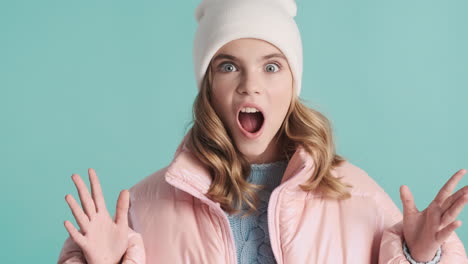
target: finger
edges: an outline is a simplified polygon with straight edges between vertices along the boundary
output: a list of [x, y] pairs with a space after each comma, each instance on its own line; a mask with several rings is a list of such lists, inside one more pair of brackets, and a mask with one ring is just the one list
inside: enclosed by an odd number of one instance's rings
[[64, 225], [70, 236], [80, 247], [80, 248], [84, 248], [85, 242], [85, 238], [74, 226], [70, 221], [66, 220], [64, 223]]
[[441, 224], [442, 225], [444, 226], [450, 223], [456, 219], [463, 208], [468, 201], [468, 194], [462, 196], [457, 200], [456, 200], [450, 208], [443, 213]]
[[85, 214], [81, 208], [81, 207], [76, 201], [72, 195], [68, 194], [64, 197], [67, 202], [77, 223], [82, 230], [86, 233], [87, 227], [89, 223], [89, 219], [87, 215]]
[[93, 197], [96, 208], [96, 212], [105, 211], [106, 211], [106, 207], [101, 187], [99, 180], [94, 169], [90, 168], [88, 169], [89, 179], [91, 184], [92, 196]]
[[436, 196], [434, 200], [436, 202], [441, 205], [442, 205], [445, 200], [449, 197], [458, 183], [462, 177], [466, 172], [466, 170], [464, 169], [460, 169], [462, 170], [457, 171], [446, 183], [440, 190]]
[[72, 178], [78, 191], [82, 206], [89, 219], [96, 214], [96, 211], [94, 203], [91, 196], [88, 191], [87, 187], [81, 178], [78, 174], [74, 174], [73, 173]]
[[427, 218], [427, 227], [428, 227], [435, 232], [439, 231], [441, 229], [440, 226], [442, 216], [442, 212], [440, 207], [437, 203], [433, 202], [432, 202], [425, 211]]
[[129, 191], [127, 190], [122, 190], [119, 195], [117, 203], [116, 210], [115, 220], [117, 224], [120, 224], [128, 226], [128, 218], [129, 198]]
[[437, 232], [435, 238], [437, 242], [441, 244], [445, 242], [445, 241], [451, 234], [454, 230], [460, 226], [461, 226], [462, 222], [459, 220], [453, 222], [444, 228]]
[[468, 195], [468, 186], [465, 186], [459, 190], [446, 199], [442, 205], [442, 209], [444, 212], [453, 205], [454, 202], [460, 198], [460, 196], [467, 195]]
[[419, 212], [414, 202], [414, 199], [412, 194], [408, 186], [404, 185], [400, 186], [400, 198], [402, 202], [403, 207], [403, 211], [404, 215], [410, 214], [411, 213], [415, 213]]

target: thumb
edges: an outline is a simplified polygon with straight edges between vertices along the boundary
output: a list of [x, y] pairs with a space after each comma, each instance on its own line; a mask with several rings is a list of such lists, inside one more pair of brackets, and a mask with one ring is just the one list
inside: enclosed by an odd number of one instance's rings
[[123, 258], [122, 264], [133, 264], [137, 263], [139, 264], [146, 263], [145, 247], [144, 244], [142, 236], [138, 233], [136, 232], [132, 232], [130, 233], [129, 234], [129, 245], [125, 254]]
[[402, 202], [403, 208], [403, 214], [405, 215], [413, 213], [418, 213], [419, 211], [415, 205], [413, 196], [408, 186], [404, 185], [400, 186], [400, 198]]
[[116, 212], [114, 218], [116, 224], [121, 224], [127, 226], [128, 226], [128, 219], [129, 199], [129, 191], [127, 190], [122, 190], [119, 195], [116, 207]]

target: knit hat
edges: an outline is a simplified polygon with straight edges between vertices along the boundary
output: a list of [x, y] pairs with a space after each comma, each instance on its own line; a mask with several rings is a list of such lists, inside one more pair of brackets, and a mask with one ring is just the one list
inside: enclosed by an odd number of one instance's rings
[[217, 51], [224, 45], [233, 40], [241, 38], [254, 38], [266, 41], [277, 47], [284, 55], [287, 59], [292, 73], [294, 86], [299, 97], [300, 92], [303, 64], [303, 54], [300, 33], [294, 18], [296, 16], [297, 8], [295, 0], [202, 0], [195, 10], [195, 16], [198, 23], [198, 27], [195, 36], [193, 50], [193, 60], [198, 89], [200, 90], [203, 77], [212, 58]]

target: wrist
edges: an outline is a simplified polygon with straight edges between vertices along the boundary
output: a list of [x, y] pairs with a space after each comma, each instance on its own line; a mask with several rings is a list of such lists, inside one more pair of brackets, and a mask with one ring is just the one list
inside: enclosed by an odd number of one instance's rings
[[442, 251], [440, 246], [435, 253], [431, 255], [424, 254], [421, 254], [410, 252], [409, 248], [406, 243], [406, 241], [403, 241], [403, 250], [404, 254], [409, 262], [413, 264], [434, 264], [439, 262], [441, 257]]
[[435, 258], [436, 253], [429, 255], [422, 255], [414, 254], [410, 254], [415, 261], [420, 262], [421, 262], [425, 263], [430, 261]]
[[108, 260], [110, 261], [90, 261], [86, 263], [89, 264], [110, 264], [108, 263], [115, 264], [121, 264], [122, 262], [121, 260], [117, 262], [112, 261]]

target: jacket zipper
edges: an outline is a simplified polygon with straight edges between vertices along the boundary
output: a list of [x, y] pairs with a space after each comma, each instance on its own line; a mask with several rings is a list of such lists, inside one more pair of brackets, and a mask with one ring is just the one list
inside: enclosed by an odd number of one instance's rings
[[278, 220], [276, 215], [281, 193], [283, 189], [287, 186], [291, 184], [291, 180], [297, 177], [298, 174], [302, 171], [303, 167], [297, 169], [287, 181], [281, 184], [276, 188], [273, 191], [270, 197], [268, 207], [268, 227], [270, 239], [270, 243], [272, 248], [272, 251], [275, 257], [277, 264], [283, 264], [283, 254], [281, 250], [279, 228], [277, 228]]
[[216, 204], [211, 206], [220, 219], [222, 223], [223, 227], [221, 228], [226, 236], [227, 237], [227, 241], [228, 249], [229, 253], [230, 263], [237, 264], [236, 247], [234, 239], [234, 236], [229, 224], [229, 221], [223, 210], [220, 208], [218, 203], [214, 203], [214, 202], [208, 199], [206, 199], [206, 203]]
[[277, 227], [277, 222], [278, 224], [276, 213], [279, 202], [281, 191], [285, 188], [286, 184], [282, 186], [278, 186], [272, 193], [269, 200], [268, 209], [268, 227], [271, 247], [276, 260], [277, 264], [283, 264], [282, 258], [282, 254], [279, 242], [280, 242], [279, 233]]
[[195, 188], [185, 181], [179, 179], [173, 176], [169, 173], [167, 173], [170, 177], [166, 177], [166, 181], [173, 186], [179, 189], [189, 193], [193, 196], [199, 199], [207, 205], [209, 206], [210, 210], [214, 212], [220, 219], [222, 232], [227, 238], [226, 245], [227, 243], [229, 253], [227, 257], [227, 263], [237, 264], [236, 248], [233, 233], [229, 225], [229, 221], [227, 217], [224, 213], [219, 204], [214, 202], [198, 192]]

